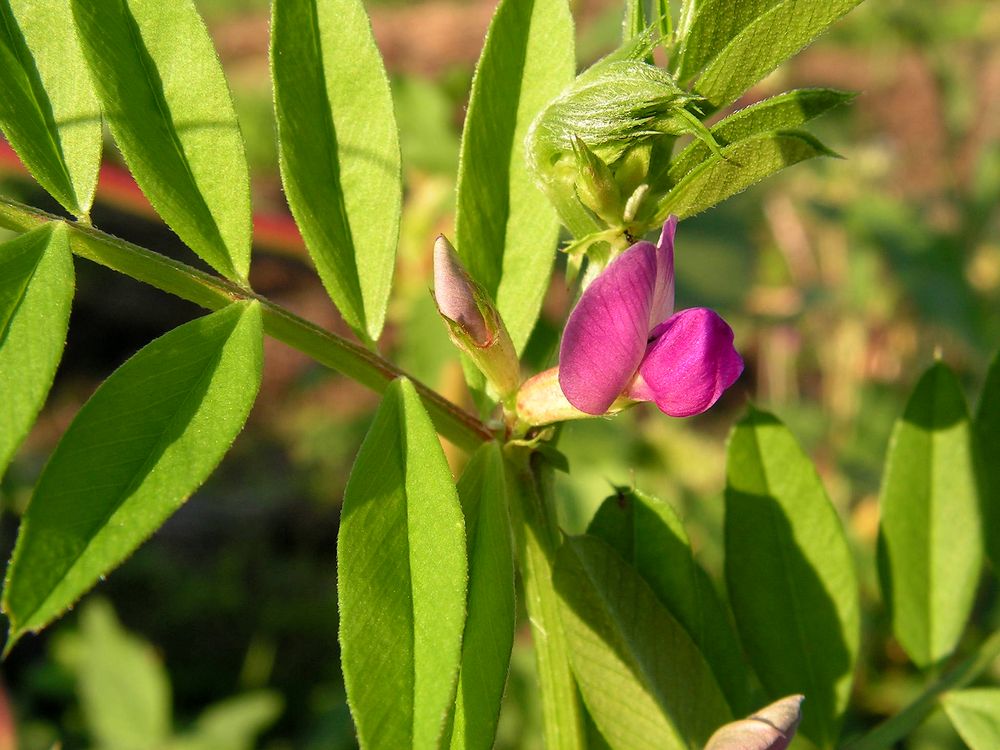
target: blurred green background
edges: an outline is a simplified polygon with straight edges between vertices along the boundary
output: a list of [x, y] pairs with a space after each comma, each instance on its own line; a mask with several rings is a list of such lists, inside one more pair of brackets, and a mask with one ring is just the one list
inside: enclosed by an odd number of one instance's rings
[[[558, 476], [564, 527], [580, 531], [612, 484], [632, 484], [672, 502], [682, 513], [700, 559], [719, 580], [725, 435], [749, 399], [785, 420], [813, 458], [855, 544], [865, 604], [865, 641], [846, 733], [859, 732], [911, 700], [922, 684], [889, 634], [874, 571], [878, 489], [889, 432], [919, 374], [939, 355], [958, 372], [973, 400], [1000, 336], [1000, 4], [988, 0], [869, 0], [810, 48], [752, 90], [739, 106], [792, 87], [829, 86], [859, 91], [856, 103], [824, 117], [813, 127], [822, 141], [846, 157], [800, 165], [680, 226], [677, 245], [678, 307], [713, 306], [732, 323], [747, 370], [714, 410], [697, 418], [674, 421], [645, 406], [613, 419], [570, 424], [560, 438], [573, 474]], [[40, 636], [24, 640], [1, 667], [5, 698], [0, 704], [0, 750], [15, 730], [23, 750], [94, 748], [348, 748], [356, 746], [338, 668], [335, 548], [339, 505], [350, 465], [377, 403], [375, 395], [269, 340], [263, 391], [248, 426], [218, 472], [149, 542], [72, 612]], [[459, 365], [429, 296], [431, 243], [438, 232], [452, 234], [455, 172], [465, 99], [493, 0], [382, 0], [368, 4], [393, 83], [403, 151], [406, 191], [394, 295], [382, 348], [388, 356], [453, 399], [468, 402]], [[186, 303], [79, 260], [77, 294], [64, 361], [45, 412], [1, 485], [0, 547], [6, 558], [34, 481], [62, 431], [98, 382], [146, 342], [201, 312]], [[257, 290], [312, 320], [346, 334], [292, 230], [278, 180], [268, 74], [266, 0], [199, 0], [235, 93], [252, 169], [259, 232], [252, 281]], [[93, 216], [98, 227], [197, 264], [133, 193], [103, 182]], [[539, 726], [527, 630], [518, 633], [498, 748], [539, 748]], [[577, 0], [580, 65], [586, 65], [614, 46], [620, 29], [620, 5], [606, 0]], [[544, 367], [567, 311], [568, 299], [558, 273], [527, 354], [533, 369]], [[5, 195], [54, 210], [52, 202], [10, 163], [2, 163], [0, 187]], [[905, 745], [914, 749], [963, 747], [940, 717], [932, 717]], [[1000, 595], [994, 582], [981, 590], [971, 634], [1000, 627]]]

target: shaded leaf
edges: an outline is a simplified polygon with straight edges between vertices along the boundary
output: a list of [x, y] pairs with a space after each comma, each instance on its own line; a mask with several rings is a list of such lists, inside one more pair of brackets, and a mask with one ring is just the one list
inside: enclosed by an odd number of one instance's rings
[[975, 417], [973, 438], [975, 446], [976, 468], [985, 547], [995, 571], [1000, 575], [1000, 351], [994, 358], [988, 372]]
[[807, 133], [795, 131], [776, 131], [743, 139], [722, 149], [721, 156], [713, 155], [692, 169], [666, 194], [657, 207], [657, 221], [664, 221], [671, 213], [683, 219], [705, 210], [740, 192], [776, 172], [810, 158], [836, 155]]
[[0, 395], [0, 477], [34, 422], [47, 396], [63, 351], [74, 290], [74, 269], [64, 225], [48, 224], [0, 245]]
[[260, 383], [262, 338], [261, 315], [258, 303], [236, 303], [179, 327], [144, 347], [110, 376], [82, 408], [58, 444], [42, 474], [22, 520], [3, 595], [3, 608], [11, 622], [7, 650], [26, 632], [40, 629], [60, 614], [160, 526], [211, 473], [243, 427]]
[[[717, 109], [730, 104], [752, 85], [776, 68], [779, 64], [802, 49], [834, 22], [858, 5], [862, 0], [782, 0], [776, 3], [771, 0], [751, 0], [736, 6], [747, 9], [747, 14], [733, 13], [734, 4], [719, 0], [701, 7], [697, 19], [711, 13], [710, 24], [736, 25], [753, 17], [717, 54], [713, 54], [695, 84], [695, 90]], [[720, 38], [729, 34], [733, 29], [728, 29]]]
[[885, 599], [891, 611], [893, 631], [904, 650], [917, 665], [925, 668], [948, 656], [956, 646], [971, 611], [982, 562], [981, 529], [971, 451], [970, 422], [962, 390], [952, 372], [939, 361], [921, 377], [891, 437], [880, 500], [879, 571]]
[[502, 0], [492, 21], [474, 77], [462, 141], [456, 219], [457, 249], [469, 272], [493, 296], [518, 352], [522, 351], [538, 315], [554, 262], [559, 223], [555, 211], [534, 183], [527, 166], [524, 140], [534, 116], [572, 81], [575, 69], [572, 19], [565, 0]]
[[387, 76], [361, 0], [344, 0], [334, 3], [311, 0], [278, 0], [273, 5], [271, 55], [282, 178], [290, 206], [327, 291], [347, 321], [362, 338], [377, 339], [383, 326], [394, 266], [401, 205], [400, 149]]
[[799, 693], [806, 695], [807, 707], [800, 731], [820, 746], [831, 746], [838, 734], [841, 716], [848, 702], [859, 642], [858, 586], [852, 558], [839, 517], [827, 497], [816, 471], [789, 431], [774, 416], [754, 409], [735, 426], [728, 447], [725, 519], [725, 562], [727, 589], [743, 644], [758, 676], [772, 698]]
[[459, 500], [437, 436], [413, 386], [407, 380], [396, 380], [389, 386], [351, 472], [345, 494], [337, 547], [342, 661], [348, 699], [362, 748], [436, 747], [455, 696], [465, 619], [467, 569], [464, 525]]
[[102, 146], [100, 106], [93, 90], [72, 22], [69, 0], [3, 0], [0, 4], [0, 125], [7, 139], [35, 178], [68, 211], [78, 217], [88, 216], [95, 191]]
[[1000, 688], [976, 688], [946, 693], [941, 697], [941, 703], [949, 719], [962, 739], [971, 750], [994, 750], [1000, 746]]
[[80, 40], [108, 125], [135, 179], [161, 217], [196, 254], [228, 278], [245, 282], [250, 260], [251, 222], [248, 170], [242, 140], [230, 93], [209, 35], [191, 0], [114, 0], [110, 2], [71, 0]]
[[710, 578], [694, 559], [689, 540], [679, 517], [668, 503], [635, 489], [620, 488], [617, 493], [604, 501], [587, 530], [588, 534], [603, 539], [639, 573], [673, 617], [682, 625], [705, 657], [734, 714], [739, 715], [749, 710], [747, 671], [729, 613], [720, 599]]
[[561, 621], [570, 647], [570, 661], [588, 709], [604, 738], [615, 750], [638, 750], [642, 748], [686, 748], [703, 745], [716, 727], [732, 718], [726, 702], [705, 660], [682, 626], [667, 612], [644, 581], [608, 544], [594, 537], [584, 536], [566, 539], [556, 556], [554, 582], [559, 596]]
[[508, 514], [503, 458], [499, 444], [491, 441], [478, 449], [466, 467], [458, 484], [458, 492], [464, 513], [469, 564], [468, 609], [462, 648], [462, 663], [451, 730], [450, 748], [492, 748], [509, 666], [515, 626], [514, 567], [510, 521]]
[[[720, 145], [726, 146], [747, 138], [785, 129], [797, 127], [841, 104], [851, 101], [855, 94], [831, 89], [798, 89], [769, 98], [738, 111], [724, 119], [711, 128], [711, 134]], [[702, 140], [694, 140], [670, 162], [669, 182], [675, 184], [696, 166], [712, 156], [710, 148]]]

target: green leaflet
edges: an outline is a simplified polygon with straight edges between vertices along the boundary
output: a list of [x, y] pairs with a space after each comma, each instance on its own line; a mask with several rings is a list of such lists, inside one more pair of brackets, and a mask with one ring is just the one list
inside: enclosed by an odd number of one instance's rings
[[[720, 145], [725, 146], [752, 137], [789, 128], [795, 128], [839, 105], [850, 101], [856, 96], [852, 93], [828, 89], [797, 89], [756, 103], [729, 116], [711, 128], [711, 134]], [[670, 184], [675, 184], [699, 164], [712, 156], [711, 151], [703, 141], [694, 140], [671, 161], [668, 174]]]
[[69, 0], [0, 0], [0, 127], [31, 173], [46, 190], [71, 213], [80, 218], [88, 215], [95, 191], [102, 145], [100, 110], [72, 24]]
[[492, 748], [508, 671], [515, 627], [514, 568], [510, 521], [508, 514], [503, 458], [499, 443], [489, 442], [474, 453], [458, 484], [458, 492], [464, 513], [469, 564], [468, 611], [463, 640], [462, 663], [458, 684], [453, 722], [450, 728], [450, 748]]
[[47, 396], [63, 351], [74, 290], [73, 262], [64, 225], [49, 224], [0, 245], [0, 395], [0, 474], [1, 478], [15, 451], [30, 429]]
[[291, 208], [325, 288], [349, 324], [364, 339], [377, 340], [383, 326], [394, 266], [402, 197], [399, 142], [387, 76], [361, 0], [322, 2], [318, 0], [276, 0], [273, 6], [271, 56], [282, 178]]
[[536, 114], [572, 81], [575, 69], [572, 19], [565, 0], [502, 0], [492, 21], [475, 74], [462, 140], [456, 218], [456, 247], [468, 271], [492, 294], [517, 350], [521, 353], [537, 318], [549, 282], [559, 227], [554, 209], [534, 183], [527, 166], [524, 143], [528, 128]]
[[606, 741], [616, 750], [671, 749], [683, 750], [702, 746], [715, 729], [733, 717], [707, 663], [683, 627], [666, 610], [636, 571], [602, 540], [587, 536], [566, 539], [557, 553], [553, 579], [559, 598], [560, 617], [570, 648], [570, 659], [584, 702]]
[[738, 3], [731, 0], [705, 0], [693, 4], [694, 13], [688, 30], [681, 43], [678, 56], [679, 62], [676, 72], [678, 81], [687, 83], [709, 62], [741, 31], [752, 21], [775, 4], [778, 0], [742, 0]]
[[158, 655], [152, 645], [129, 633], [119, 623], [110, 605], [101, 598], [90, 598], [80, 610], [78, 632], [60, 631], [54, 643], [54, 658], [76, 678], [84, 721], [96, 746], [108, 750], [247, 750], [254, 746], [254, 739], [278, 718], [282, 709], [280, 696], [267, 691], [242, 693], [210, 706], [181, 734], [174, 734], [169, 678]]
[[809, 700], [800, 731], [821, 747], [831, 747], [838, 736], [840, 719], [848, 701], [859, 644], [859, 595], [853, 560], [839, 519], [810, 460], [803, 453], [790, 432], [771, 414], [753, 410], [735, 426], [728, 446], [725, 518], [725, 565], [728, 590], [737, 625], [748, 657], [771, 699], [801, 693]]
[[947, 693], [941, 697], [941, 704], [950, 721], [970, 750], [994, 750], [1000, 746], [1000, 688], [976, 688]]
[[171, 700], [169, 677], [151, 645], [140, 640], [123, 629], [109, 603], [102, 598], [92, 598], [82, 607], [79, 618], [79, 632], [70, 634], [61, 633], [55, 651], [56, 659], [76, 677], [83, 714], [91, 737], [99, 748], [143, 748], [166, 747], [172, 733]]
[[26, 632], [38, 630], [52, 621], [155, 531], [210, 474], [240, 432], [255, 398], [260, 381], [262, 338], [260, 306], [256, 303], [234, 303], [224, 309], [181, 326], [150, 343], [114, 372], [84, 405], [57, 446], [37, 484], [21, 524], [3, 595], [3, 609], [11, 622], [7, 650]]
[[[719, 109], [731, 103], [751, 86], [777, 67], [782, 62], [802, 49], [834, 22], [858, 5], [862, 0], [782, 0], [776, 3], [771, 0], [753, 0], [738, 4], [755, 12], [771, 6], [733, 36], [726, 46], [713, 55], [695, 85], [695, 91], [705, 97], [714, 108]], [[719, 11], [714, 13], [711, 24], [726, 23], [727, 18], [741, 19], [739, 15], [733, 13], [733, 4], [722, 0], [715, 0]], [[699, 17], [709, 9], [710, 5], [706, 4], [699, 13]]]
[[462, 510], [438, 438], [411, 382], [399, 379], [390, 385], [359, 452], [346, 488], [338, 540], [338, 590], [343, 671], [348, 698], [362, 748], [437, 748], [454, 697], [460, 664], [466, 602], [466, 547]]
[[798, 131], [775, 131], [740, 140], [722, 149], [721, 156], [713, 155], [692, 169], [666, 194], [657, 207], [655, 223], [663, 222], [670, 214], [676, 214], [682, 219], [699, 213], [742, 191], [766, 177], [787, 167], [813, 157], [836, 155], [807, 133]]
[[750, 711], [749, 690], [746, 678], [746, 668], [731, 617], [706, 572], [694, 559], [689, 540], [679, 517], [668, 503], [639, 491], [623, 488], [603, 502], [586, 532], [605, 541], [639, 573], [671, 615], [683, 626], [707, 661], [734, 715], [740, 716]]
[[191, 0], [107, 0], [71, 0], [81, 46], [111, 131], [136, 180], [160, 216], [195, 253], [226, 277], [245, 284], [250, 262], [251, 220], [248, 170], [241, 136], [229, 90], [210, 38]]
[[995, 571], [1000, 575], [1000, 351], [994, 357], [988, 372], [975, 417], [973, 437], [974, 441], [978, 487], [985, 547]]
[[886, 602], [892, 613], [893, 632], [905, 651], [918, 666], [926, 668], [947, 657], [957, 645], [971, 611], [982, 563], [981, 528], [973, 466], [970, 423], [962, 390], [952, 372], [941, 362], [935, 364], [921, 377], [900, 420], [895, 425], [889, 447], [880, 500], [879, 572]]

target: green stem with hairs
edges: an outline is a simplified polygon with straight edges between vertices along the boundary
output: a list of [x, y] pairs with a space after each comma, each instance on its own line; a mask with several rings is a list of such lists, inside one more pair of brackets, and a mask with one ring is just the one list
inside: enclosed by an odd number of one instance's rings
[[[476, 418], [416, 380], [376, 353], [324, 329], [259, 296], [251, 290], [82, 224], [67, 221], [71, 249], [74, 254], [211, 310], [219, 309], [235, 301], [253, 299], [261, 303], [265, 333], [380, 394], [397, 377], [407, 376], [414, 384], [437, 429], [443, 437], [465, 450], [473, 450], [482, 443], [494, 439], [493, 434]], [[0, 196], [0, 227], [19, 232], [27, 232], [48, 222], [65, 220]]]
[[540, 455], [527, 446], [511, 443], [505, 449], [510, 512], [536, 660], [543, 716], [544, 743], [547, 750], [584, 750], [587, 746], [584, 716], [569, 661], [569, 645], [563, 633], [558, 611], [558, 601], [552, 578], [555, 554], [561, 542], [561, 533], [556, 520], [553, 493], [552, 470]]

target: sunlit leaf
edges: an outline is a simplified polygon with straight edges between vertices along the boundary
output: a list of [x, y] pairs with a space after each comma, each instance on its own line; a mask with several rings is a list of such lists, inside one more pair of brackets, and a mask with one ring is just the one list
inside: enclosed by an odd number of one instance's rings
[[383, 326], [394, 266], [401, 202], [400, 149], [387, 76], [361, 0], [341, 0], [335, 3], [316, 0], [277, 0], [273, 6], [271, 55], [282, 177], [289, 203], [325, 287], [347, 322], [364, 338], [377, 339]]
[[[850, 101], [855, 97], [852, 93], [828, 89], [800, 89], [787, 92], [754, 104], [727, 117], [711, 128], [711, 134], [720, 145], [725, 146], [747, 138], [785, 129], [795, 128], [839, 105]], [[695, 139], [670, 162], [669, 176], [670, 182], [675, 184], [696, 166], [712, 156], [711, 151], [704, 141]]]
[[1000, 575], [1000, 352], [994, 358], [988, 372], [975, 417], [973, 434], [976, 460], [976, 468], [985, 547], [995, 571]]
[[683, 627], [668, 613], [642, 578], [608, 544], [594, 537], [584, 536], [567, 539], [557, 553], [554, 580], [560, 603], [560, 617], [570, 648], [571, 664], [585, 702], [604, 739], [616, 750], [638, 750], [645, 748], [664, 750], [700, 747], [718, 726], [732, 719], [730, 711], [709, 666]]
[[[696, 92], [704, 97], [716, 108], [724, 107], [732, 102], [751, 86], [777, 67], [782, 62], [803, 48], [832, 24], [859, 4], [861, 0], [756, 0], [734, 4], [725, 0], [715, 0], [701, 5], [691, 31], [692, 39], [696, 28], [703, 24], [709, 26], [707, 52], [697, 57], [707, 62], [694, 87]], [[719, 42], [727, 40], [726, 45], [719, 50]]]
[[0, 395], [0, 476], [31, 427], [46, 398], [63, 351], [74, 290], [74, 270], [65, 227], [50, 224], [0, 245]]
[[191, 0], [117, 0], [110, 2], [71, 0], [80, 40], [108, 125], [135, 179], [161, 217], [193, 251], [222, 274], [234, 280], [245, 281], [250, 261], [251, 221], [248, 169], [242, 139], [229, 90], [211, 40]]
[[534, 183], [527, 166], [523, 139], [534, 116], [573, 79], [575, 68], [572, 19], [565, 0], [502, 0], [492, 21], [474, 77], [462, 141], [456, 222], [457, 250], [469, 271], [493, 296], [518, 352], [522, 351], [538, 315], [554, 261], [559, 225], [555, 211]]
[[941, 703], [950, 721], [970, 750], [996, 750], [1000, 745], [1000, 688], [976, 688], [947, 693], [941, 697]]
[[682, 219], [699, 213], [740, 192], [776, 172], [810, 158], [836, 155], [807, 133], [795, 131], [776, 131], [740, 140], [722, 149], [721, 155], [713, 155], [692, 169], [666, 194], [657, 207], [657, 221], [663, 221], [671, 214], [676, 214]]
[[841, 716], [848, 702], [859, 645], [859, 593], [853, 561], [839, 517], [830, 502], [814, 468], [789, 431], [774, 416], [754, 409], [733, 429], [728, 448], [725, 520], [725, 562], [727, 588], [742, 641], [752, 664], [771, 699], [793, 694], [805, 694], [807, 704], [800, 732], [822, 747], [830, 747], [838, 735]]
[[451, 748], [492, 748], [509, 665], [515, 625], [514, 592], [514, 569], [510, 521], [508, 514], [502, 452], [498, 444], [492, 441], [480, 448], [469, 461], [458, 484], [458, 490], [465, 518], [469, 564], [468, 613], [463, 642], [462, 658], [450, 744]]
[[970, 421], [961, 387], [948, 367], [939, 362], [932, 366], [919, 381], [900, 420], [895, 424], [888, 452], [880, 502], [879, 570], [886, 602], [891, 610], [894, 634], [910, 658], [921, 667], [927, 667], [948, 656], [956, 646], [970, 614], [982, 564], [981, 529], [973, 466]]
[[262, 327], [258, 303], [236, 303], [179, 327], [144, 347], [110, 376], [82, 408], [62, 438], [39, 479], [20, 528], [3, 595], [3, 609], [11, 622], [7, 650], [26, 632], [39, 630], [60, 614], [158, 528], [211, 473], [242, 428], [256, 396], [261, 374]]
[[96, 186], [102, 143], [100, 106], [93, 90], [72, 22], [69, 0], [6, 0], [0, 3], [0, 125], [6, 137], [32, 174], [47, 191], [72, 214], [81, 217], [89, 213]]
[[377, 749], [436, 747], [454, 697], [462, 655], [461, 651], [466, 605], [466, 547], [462, 510], [439, 440], [412, 384], [400, 379], [390, 385], [357, 457], [346, 488], [337, 547], [342, 664], [349, 703], [362, 747]]

